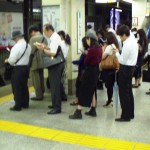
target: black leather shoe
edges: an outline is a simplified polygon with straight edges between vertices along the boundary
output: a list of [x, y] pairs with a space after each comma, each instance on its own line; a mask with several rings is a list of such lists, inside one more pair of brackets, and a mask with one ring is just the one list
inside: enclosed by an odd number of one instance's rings
[[70, 114], [69, 119], [82, 119], [82, 117], [81, 110], [76, 110], [73, 115], [71, 115]]
[[22, 108], [26, 108], [25, 109], [29, 108], [29, 106], [22, 106]]
[[47, 114], [56, 114], [61, 113], [61, 110], [52, 109], [51, 111], [47, 112]]
[[54, 107], [51, 105], [48, 106], [49, 109], [53, 109]]
[[31, 100], [38, 101], [42, 101], [44, 99], [42, 98], [32, 97]]
[[85, 112], [85, 115], [92, 116], [92, 117], [96, 117], [97, 116], [96, 111], [92, 110], [88, 111], [90, 112]]
[[13, 111], [21, 111], [21, 108], [17, 108], [14, 106], [15, 107], [11, 107], [10, 110]]
[[130, 119], [118, 118], [116, 119], [115, 120], [115, 121], [120, 122], [129, 122], [130, 120]]
[[150, 95], [150, 91], [145, 93], [148, 95]]

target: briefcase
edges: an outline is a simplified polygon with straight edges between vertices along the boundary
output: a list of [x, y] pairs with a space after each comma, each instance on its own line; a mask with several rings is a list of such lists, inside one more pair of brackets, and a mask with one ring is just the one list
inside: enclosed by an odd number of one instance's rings
[[150, 82], [150, 70], [143, 70], [143, 82]]
[[65, 60], [65, 59], [60, 46], [59, 45], [57, 52], [55, 56], [53, 57], [46, 55], [41, 56], [43, 57], [43, 64], [44, 68], [47, 68], [55, 66], [60, 64], [66, 61]]

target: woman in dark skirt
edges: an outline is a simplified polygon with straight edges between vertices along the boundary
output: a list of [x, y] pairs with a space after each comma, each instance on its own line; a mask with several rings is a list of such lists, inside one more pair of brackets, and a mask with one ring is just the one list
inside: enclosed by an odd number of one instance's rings
[[88, 31], [86, 35], [86, 39], [87, 43], [89, 46], [88, 54], [86, 56], [84, 63], [86, 66], [86, 68], [81, 80], [81, 83], [79, 89], [78, 101], [78, 105], [76, 110], [74, 114], [69, 116], [70, 119], [82, 119], [82, 115], [81, 112], [82, 106], [89, 107], [91, 107], [90, 111], [85, 113], [87, 115], [95, 117], [96, 115], [96, 109], [95, 111], [96, 105], [96, 88], [98, 79], [99, 71], [99, 64], [101, 60], [102, 54], [102, 48], [99, 46], [97, 37], [95, 32], [93, 31]]

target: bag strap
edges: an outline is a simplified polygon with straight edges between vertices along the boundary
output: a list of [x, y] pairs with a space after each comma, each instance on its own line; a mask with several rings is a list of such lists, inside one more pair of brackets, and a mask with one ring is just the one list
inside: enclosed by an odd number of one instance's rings
[[23, 53], [19, 59], [14, 63], [17, 64], [17, 63], [24, 55], [27, 49], [28, 45], [28, 43], [26, 43], [26, 47]]
[[[34, 56], [35, 54], [38, 50], [37, 46], [33, 54]], [[45, 39], [44, 36], [41, 42], [42, 43], [43, 43]]]

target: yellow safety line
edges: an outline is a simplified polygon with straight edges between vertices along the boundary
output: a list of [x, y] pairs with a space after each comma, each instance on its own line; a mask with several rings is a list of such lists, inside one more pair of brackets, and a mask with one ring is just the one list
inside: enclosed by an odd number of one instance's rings
[[13, 122], [2, 120], [0, 120], [0, 131], [10, 132], [11, 133], [28, 136], [31, 137], [43, 139], [47, 140], [52, 141], [62, 142], [70, 144], [74, 144], [87, 147], [98, 149], [109, 150], [150, 150], [150, 144], [148, 144], [133, 142], [115, 139], [107, 138], [96, 136], [84, 134], [82, 134], [71, 132], [60, 130], [45, 128], [38, 126], [29, 125], [20, 123]]
[[[6, 96], [0, 98], [0, 103], [2, 103], [6, 101], [12, 100], [13, 98], [13, 94], [10, 94]], [[32, 87], [30, 87], [29, 90], [30, 93], [34, 91], [34, 88]]]

